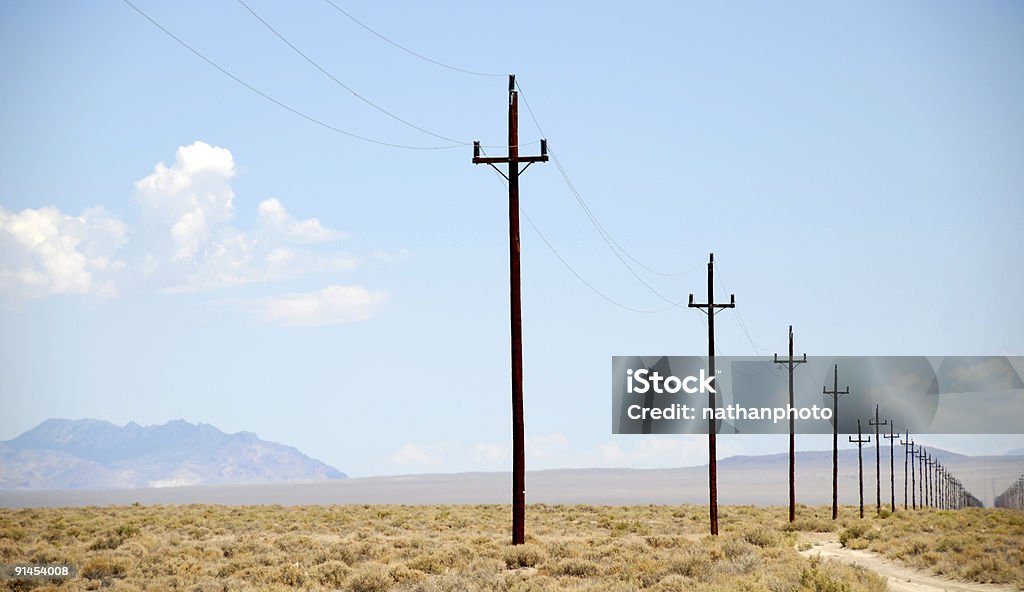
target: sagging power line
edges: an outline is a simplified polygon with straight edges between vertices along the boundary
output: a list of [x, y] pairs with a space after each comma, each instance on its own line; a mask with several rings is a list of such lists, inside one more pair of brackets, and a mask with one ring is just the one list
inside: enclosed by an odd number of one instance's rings
[[392, 148], [408, 150], [443, 150], [457, 148], [464, 145], [459, 143], [441, 146], [418, 146], [394, 143], [354, 133], [331, 124], [297, 109], [272, 96], [237, 76], [211, 59], [165, 27], [129, 0], [121, 0], [166, 35], [221, 73], [247, 89], [273, 104], [325, 129], [344, 135], [351, 138], [374, 144]]
[[475, 71], [454, 66], [428, 57], [410, 49], [396, 42], [357, 19], [330, 0], [324, 1], [340, 13], [358, 25], [389, 44], [405, 52], [422, 60], [443, 68], [471, 75], [489, 77], [503, 77], [507, 74], [499, 73], [491, 73]]
[[[365, 97], [355, 89], [338, 78], [294, 44], [243, 0], [235, 0], [242, 6], [267, 29], [302, 58], [334, 83], [347, 91], [361, 101], [390, 118], [410, 128], [439, 139], [465, 146], [471, 145], [473, 142], [454, 138], [426, 129], [407, 120], [384, 108]], [[520, 148], [538, 143], [537, 139], [531, 142], [519, 144]], [[486, 145], [493, 148], [500, 147], [495, 145]]]

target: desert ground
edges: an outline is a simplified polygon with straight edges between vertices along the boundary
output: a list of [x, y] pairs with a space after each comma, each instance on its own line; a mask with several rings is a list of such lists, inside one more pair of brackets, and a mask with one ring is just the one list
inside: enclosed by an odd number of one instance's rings
[[990, 509], [901, 511], [857, 520], [855, 507], [843, 507], [840, 520], [832, 522], [828, 506], [800, 507], [796, 523], [788, 524], [784, 507], [722, 506], [720, 537], [707, 535], [707, 507], [695, 505], [602, 506], [532, 504], [527, 511], [527, 545], [508, 545], [509, 509], [507, 505], [353, 505], [309, 506], [141, 505], [68, 508], [0, 509], [0, 563], [57, 562], [78, 566], [78, 577], [55, 582], [5, 580], [6, 589], [73, 590], [345, 590], [353, 592], [479, 590], [623, 590], [681, 591], [772, 590], [882, 591], [893, 581], [867, 567], [857, 567], [826, 552], [829, 544], [895, 561], [913, 573], [934, 574], [966, 582], [1001, 584], [1001, 591], [1024, 588], [1024, 513]]

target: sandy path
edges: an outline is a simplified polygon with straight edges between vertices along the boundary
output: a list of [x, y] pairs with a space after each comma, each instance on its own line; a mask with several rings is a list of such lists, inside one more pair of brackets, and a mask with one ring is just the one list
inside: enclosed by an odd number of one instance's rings
[[1012, 586], [972, 583], [958, 581], [934, 575], [889, 561], [870, 551], [847, 549], [835, 540], [816, 544], [810, 549], [799, 552], [806, 557], [819, 555], [823, 558], [830, 558], [849, 564], [861, 566], [877, 573], [887, 579], [890, 589], [894, 592], [1012, 592], [1018, 589]]

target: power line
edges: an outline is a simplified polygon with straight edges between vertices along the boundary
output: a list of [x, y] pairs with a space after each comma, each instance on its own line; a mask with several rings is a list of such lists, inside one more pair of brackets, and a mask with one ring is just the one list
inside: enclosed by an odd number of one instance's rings
[[399, 44], [360, 21], [330, 0], [324, 0], [331, 6], [346, 17], [374, 35], [395, 47], [420, 59], [438, 66], [451, 70], [471, 75], [491, 77], [503, 77], [507, 74], [490, 73], [479, 72], [461, 68], [444, 63], [430, 58]]
[[218, 64], [177, 36], [135, 5], [129, 0], [122, 0], [126, 4], [165, 34], [195, 55], [220, 72], [259, 96], [272, 103], [304, 119], [331, 131], [356, 139], [375, 144], [394, 148], [410, 150], [440, 150], [460, 147], [463, 144], [455, 144], [443, 146], [416, 146], [393, 143], [364, 136], [342, 129], [300, 111], [271, 96], [245, 81]]
[[[608, 296], [589, 282], [578, 272], [573, 267], [558, 251], [539, 228], [532, 220], [524, 209], [520, 205], [520, 211], [526, 221], [536, 234], [540, 237], [542, 241], [567, 270], [583, 284], [600, 297], [606, 301], [618, 307], [631, 312], [646, 314], [656, 314], [666, 312], [675, 308], [671, 306], [659, 309], [639, 309], [622, 303]], [[495, 170], [495, 173], [498, 180], [507, 190], [506, 180], [499, 171]]]
[[[472, 145], [472, 141], [465, 141], [443, 135], [424, 128], [409, 121], [384, 108], [365, 97], [356, 90], [335, 76], [299, 48], [274, 27], [243, 0], [236, 0], [266, 28], [296, 53], [330, 80], [347, 91], [360, 100], [390, 118], [418, 131], [442, 140], [466, 146]], [[539, 139], [528, 143], [520, 143], [519, 147], [523, 147], [538, 143]], [[487, 147], [501, 147], [494, 145], [490, 145]]]
[[471, 142], [462, 141], [442, 135], [420, 127], [396, 115], [366, 98], [354, 89], [337, 78], [302, 51], [271, 25], [243, 0], [237, 0], [245, 9], [270, 31], [301, 57], [332, 81], [349, 92], [363, 102], [389, 117], [411, 128], [434, 137], [461, 145], [471, 145]]
[[[660, 292], [643, 279], [623, 257], [617, 249], [614, 241], [590, 210], [562, 166], [557, 157], [550, 148], [550, 143], [548, 143], [548, 150], [555, 165], [574, 197], [611, 251], [634, 278], [656, 296], [674, 307], [685, 308], [686, 306], [667, 297]], [[543, 137], [543, 132], [524, 95], [523, 100], [534, 122]], [[516, 81], [515, 86], [518, 95], [523, 95], [520, 87]]]
[[[689, 274], [700, 268], [703, 264], [678, 272], [661, 272], [646, 265], [634, 257], [611, 236], [592, 212], [578, 191], [559, 160], [554, 150], [552, 150], [549, 143], [549, 153], [565, 182], [576, 197], [577, 201], [586, 214], [591, 222], [602, 236], [607, 236], [606, 242], [611, 241], [610, 248], [613, 244], [615, 249], [621, 251], [624, 256], [649, 273], [665, 277], [676, 277]], [[517, 87], [530, 116], [542, 137], [546, 136], [534, 112], [517, 81]]]

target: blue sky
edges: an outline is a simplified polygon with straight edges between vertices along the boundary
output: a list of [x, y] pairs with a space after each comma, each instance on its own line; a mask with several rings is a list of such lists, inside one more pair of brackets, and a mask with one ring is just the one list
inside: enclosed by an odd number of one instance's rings
[[[363, 142], [313, 124], [258, 96], [197, 58], [119, 0], [9, 3], [0, 7], [0, 348], [1, 440], [13, 437], [48, 417], [89, 417], [146, 424], [184, 418], [291, 444], [353, 475], [505, 468], [508, 464], [507, 195], [493, 171], [470, 163], [471, 149], [401, 150]], [[716, 252], [719, 292], [735, 292], [739, 309], [718, 316], [720, 352], [734, 356], [783, 352], [789, 323], [795, 326], [798, 350], [815, 355], [974, 355], [1023, 353], [1024, 107], [1024, 7], [1014, 2], [695, 4], [450, 3], [338, 4], [397, 43], [444, 63], [488, 73], [514, 73], [561, 163], [599, 221], [629, 254], [655, 270], [689, 273], [669, 278], [634, 270], [659, 292], [678, 302], [704, 290], [707, 252]], [[639, 314], [610, 305], [571, 275], [524, 220], [523, 237], [527, 466], [672, 466], [704, 463], [703, 439], [611, 436], [608, 379], [612, 355], [696, 355], [706, 350], [703, 323], [695, 310]], [[447, 137], [501, 145], [505, 132], [506, 80], [460, 73], [417, 59], [372, 35], [321, 0], [287, 3], [247, 0], [248, 5], [339, 80], [401, 118]], [[392, 143], [425, 146], [450, 144], [391, 120], [322, 76], [235, 1], [166, 3], [136, 0], [141, 9], [221, 66], [272, 97], [340, 129]], [[523, 177], [523, 209], [565, 260], [604, 295], [634, 308], [659, 309], [666, 304], [632, 276], [591, 225], [552, 163], [533, 166]], [[964, 452], [999, 452], [1024, 445], [1021, 437], [933, 438]], [[722, 454], [783, 450], [784, 438], [723, 439]], [[524, 112], [520, 136], [533, 141], [540, 134]], [[824, 449], [828, 443], [807, 437], [801, 446]]]

